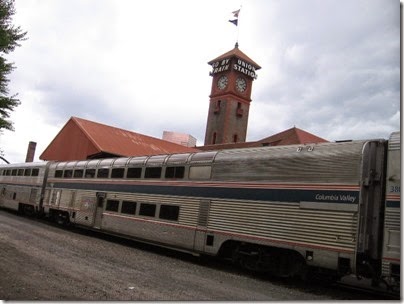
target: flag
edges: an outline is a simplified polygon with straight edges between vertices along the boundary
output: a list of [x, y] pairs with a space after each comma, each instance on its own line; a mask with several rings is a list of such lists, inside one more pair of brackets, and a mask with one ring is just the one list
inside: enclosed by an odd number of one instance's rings
[[234, 19], [228, 21], [232, 23], [237, 26], [238, 26], [238, 20], [240, 9], [237, 10], [232, 12], [233, 16], [236, 19]]
[[237, 26], [238, 24], [238, 19], [233, 19], [235, 20], [229, 20], [229, 22], [230, 22]]

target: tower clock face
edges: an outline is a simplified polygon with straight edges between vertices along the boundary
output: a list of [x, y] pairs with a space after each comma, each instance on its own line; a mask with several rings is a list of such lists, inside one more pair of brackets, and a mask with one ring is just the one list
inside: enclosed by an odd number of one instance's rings
[[224, 75], [222, 76], [218, 79], [217, 84], [218, 88], [222, 90], [223, 89], [227, 86], [228, 82], [228, 80], [227, 76]]
[[246, 90], [247, 84], [246, 80], [244, 78], [240, 77], [239, 76], [236, 80], [236, 89], [240, 92], [244, 92]]

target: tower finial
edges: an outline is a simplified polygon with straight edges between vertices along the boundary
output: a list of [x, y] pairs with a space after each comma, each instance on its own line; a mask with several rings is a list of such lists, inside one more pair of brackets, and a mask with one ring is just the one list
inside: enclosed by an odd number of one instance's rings
[[236, 41], [235, 48], [239, 48], [237, 47], [239, 46], [238, 41]]

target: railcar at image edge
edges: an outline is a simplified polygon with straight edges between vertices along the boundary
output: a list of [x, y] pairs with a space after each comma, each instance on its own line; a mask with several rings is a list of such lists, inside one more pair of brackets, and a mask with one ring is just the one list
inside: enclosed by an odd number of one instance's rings
[[387, 141], [382, 139], [308, 145], [297, 145], [240, 149], [179, 154], [63, 162], [46, 162], [0, 165], [0, 207], [28, 214], [41, 214], [63, 224], [72, 224], [197, 254], [224, 256], [246, 268], [258, 271], [268, 271], [281, 276], [305, 275], [308, 267], [331, 273], [337, 277], [353, 274], [372, 279], [374, 285], [382, 284], [395, 289], [400, 285], [401, 217], [400, 132], [394, 132]]

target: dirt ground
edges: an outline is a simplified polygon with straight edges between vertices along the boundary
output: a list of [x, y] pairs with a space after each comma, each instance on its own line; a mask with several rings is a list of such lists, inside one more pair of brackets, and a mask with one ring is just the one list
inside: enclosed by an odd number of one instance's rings
[[238, 271], [232, 271], [229, 266], [223, 266], [217, 261], [201, 259], [166, 249], [157, 249], [153, 246], [140, 244], [132, 241], [124, 241], [118, 238], [103, 237], [96, 233], [86, 233], [79, 229], [68, 229], [60, 228], [42, 221], [21, 217], [15, 214], [0, 210], [0, 300], [91, 300], [103, 301], [124, 300], [128, 301], [139, 300], [149, 300], [158, 301], [165, 300], [184, 301], [220, 300], [235, 301], [329, 300], [358, 299], [352, 293], [336, 291], [306, 285], [302, 286], [280, 280], [268, 280]]

